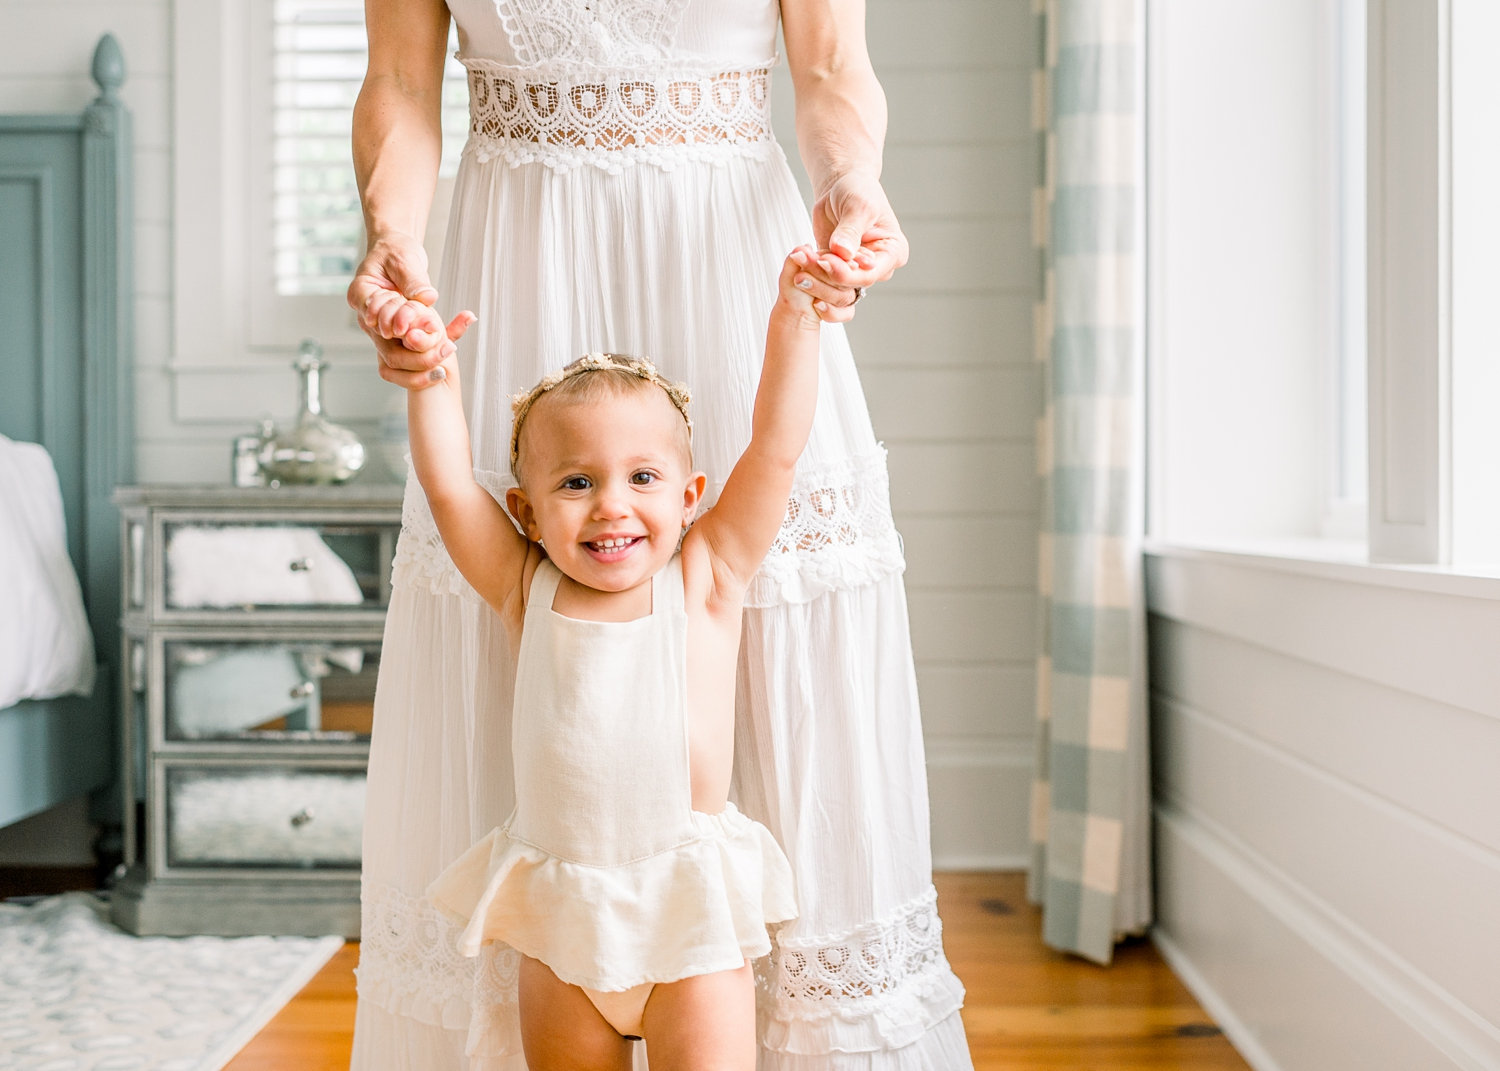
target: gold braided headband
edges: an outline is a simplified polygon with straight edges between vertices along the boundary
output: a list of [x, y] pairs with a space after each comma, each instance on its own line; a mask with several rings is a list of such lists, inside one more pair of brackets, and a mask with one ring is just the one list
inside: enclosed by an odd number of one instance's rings
[[565, 381], [588, 372], [610, 370], [625, 372], [661, 387], [686, 422], [691, 440], [692, 421], [687, 408], [690, 401], [690, 394], [685, 384], [674, 382], [661, 375], [649, 358], [621, 354], [596, 352], [587, 354], [574, 361], [558, 372], [548, 374], [528, 391], [512, 396], [513, 423], [510, 442], [510, 461], [513, 472], [517, 466], [519, 437], [525, 420], [531, 408], [540, 397]]

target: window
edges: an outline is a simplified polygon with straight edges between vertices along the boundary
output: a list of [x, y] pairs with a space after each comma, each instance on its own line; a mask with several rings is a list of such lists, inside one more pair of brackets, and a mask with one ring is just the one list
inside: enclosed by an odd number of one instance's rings
[[[342, 295], [363, 252], [364, 236], [350, 154], [351, 112], [365, 69], [365, 37], [362, 0], [275, 0], [272, 11], [272, 43], [269, 219], [255, 225], [266, 237], [275, 295]], [[455, 174], [467, 124], [467, 89], [462, 65], [450, 56], [445, 87], [443, 178]], [[457, 48], [455, 29], [450, 43]]]
[[[364, 241], [349, 144], [351, 110], [365, 70], [363, 0], [195, 0], [174, 5], [174, 369], [182, 371], [261, 367], [268, 357], [287, 358], [303, 337], [317, 337], [335, 362], [343, 355], [367, 359], [368, 346], [342, 299]], [[448, 194], [467, 125], [467, 88], [462, 65], [450, 57], [444, 99], [444, 163], [426, 243], [436, 263]]]
[[1494, 192], [1500, 188], [1500, 143], [1495, 136], [1495, 113], [1500, 101], [1500, 66], [1494, 61], [1500, 44], [1500, 7], [1491, 0], [1454, 0], [1452, 10], [1452, 308], [1452, 450], [1453, 562], [1460, 567], [1493, 570], [1500, 566], [1500, 422], [1495, 415], [1500, 399], [1500, 332], [1496, 325], [1496, 304], [1500, 289], [1500, 204]]
[[1154, 2], [1148, 6], [1147, 153], [1150, 520], [1152, 537], [1175, 542], [1219, 544], [1317, 539], [1330, 532], [1335, 503], [1344, 505], [1345, 535], [1360, 535], [1356, 475], [1361, 458], [1351, 399], [1359, 386], [1353, 371], [1362, 359], [1358, 326], [1363, 269], [1347, 213], [1346, 187], [1357, 187], [1364, 169], [1343, 135], [1344, 116], [1359, 106], [1345, 91], [1339, 0], [1217, 0], [1211, 3]]
[[1500, 96], [1500, 7], [1486, 0], [1413, 5], [1402, 0], [1219, 0], [1202, 4], [1153, 3], [1149, 6], [1148, 113], [1149, 318], [1152, 537], [1163, 542], [1251, 547], [1264, 552], [1327, 555], [1491, 573], [1500, 563], [1500, 425], [1492, 416], [1500, 388], [1500, 333], [1494, 329], [1494, 295], [1500, 292], [1500, 213], [1492, 193], [1500, 179], [1492, 116]]
[[1331, 191], [1336, 200], [1331, 212], [1338, 228], [1336, 277], [1339, 291], [1338, 334], [1332, 367], [1333, 401], [1330, 490], [1321, 534], [1328, 539], [1364, 540], [1368, 505], [1367, 279], [1366, 264], [1366, 53], [1365, 0], [1338, 0], [1334, 50], [1335, 133], [1340, 141]]

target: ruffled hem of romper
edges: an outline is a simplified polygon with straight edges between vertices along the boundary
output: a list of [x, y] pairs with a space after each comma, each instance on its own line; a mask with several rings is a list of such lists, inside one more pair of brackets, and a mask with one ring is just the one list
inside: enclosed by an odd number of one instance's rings
[[547, 964], [562, 981], [602, 991], [620, 991], [649, 982], [664, 982], [738, 967], [771, 951], [766, 925], [797, 916], [790, 865], [769, 831], [729, 806], [719, 815], [692, 814], [700, 836], [680, 845], [619, 866], [592, 866], [561, 859], [514, 837], [504, 827], [494, 830], [451, 865], [427, 889], [433, 904], [466, 923], [458, 941], [458, 952], [474, 957], [486, 942], [499, 941]]

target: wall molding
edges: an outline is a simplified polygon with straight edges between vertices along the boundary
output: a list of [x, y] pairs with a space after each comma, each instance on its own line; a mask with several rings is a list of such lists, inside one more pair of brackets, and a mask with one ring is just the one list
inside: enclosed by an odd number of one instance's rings
[[[1028, 739], [977, 736], [943, 736], [926, 741], [926, 761], [934, 831], [933, 866], [940, 870], [1023, 870], [1030, 864], [1029, 803], [1035, 758], [1033, 743]], [[980, 803], [990, 805], [990, 811], [975, 810]], [[951, 806], [947, 790], [953, 789]]]
[[1352, 575], [1298, 574], [1258, 563], [1249, 556], [1165, 553], [1157, 549], [1146, 557], [1148, 611], [1389, 687], [1407, 691], [1479, 713], [1500, 717], [1500, 665], [1487, 655], [1500, 646], [1499, 581], [1472, 578], [1473, 592], [1460, 595], [1447, 591], [1360, 582]]
[[[1212, 819], [1196, 814], [1177, 800], [1159, 794], [1154, 809], [1156, 822], [1181, 839], [1352, 984], [1372, 996], [1441, 1053], [1466, 1071], [1489, 1071], [1500, 1061], [1500, 1027], [1490, 1024], [1386, 948]], [[1279, 1071], [1280, 1065], [1257, 1039], [1253, 1026], [1245, 1022], [1195, 965], [1190, 950], [1174, 940], [1172, 934], [1159, 923], [1153, 936], [1170, 963], [1257, 1071]]]

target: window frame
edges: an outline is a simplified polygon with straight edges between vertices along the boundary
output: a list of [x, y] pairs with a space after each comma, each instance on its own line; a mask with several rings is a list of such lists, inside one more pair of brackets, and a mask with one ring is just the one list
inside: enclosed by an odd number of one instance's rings
[[[173, 268], [172, 367], [180, 372], [258, 370], [288, 358], [304, 337], [316, 337], [333, 363], [367, 363], [371, 347], [341, 295], [277, 295], [272, 264], [271, 161], [262, 149], [272, 135], [274, 38], [270, 0], [193, 0], [173, 5], [173, 144]], [[439, 177], [425, 242], [433, 265], [438, 264], [452, 177]]]
[[[1500, 385], [1500, 363], [1473, 345], [1483, 320], [1490, 318], [1500, 270], [1477, 282], [1474, 269], [1500, 237], [1500, 212], [1488, 218], [1483, 248], [1470, 225], [1480, 198], [1461, 196], [1484, 185], [1483, 177], [1455, 177], [1455, 72], [1484, 70], [1491, 88], [1500, 84], [1474, 35], [1455, 36], [1453, 20], [1472, 0], [1365, 0], [1367, 61], [1366, 188], [1366, 345], [1368, 454], [1367, 542], [1358, 558], [1369, 565], [1415, 565], [1459, 576], [1491, 577], [1500, 563], [1500, 484], [1493, 459], [1500, 457], [1500, 427], [1491, 415]], [[1170, 474], [1158, 443], [1151, 460], [1153, 548], [1214, 544], [1172, 531]], [[1294, 558], [1349, 558], [1351, 546], [1331, 539], [1251, 539], [1216, 544]], [[1165, 391], [1159, 382], [1172, 372], [1156, 342], [1165, 336], [1159, 322], [1151, 330], [1152, 396], [1148, 402], [1155, 418], [1184, 400]], [[1460, 100], [1457, 115], [1477, 128], [1492, 112]], [[1500, 152], [1485, 158], [1490, 182], [1500, 181]], [[1150, 295], [1153, 318], [1171, 315], [1159, 294]], [[1163, 230], [1160, 219], [1151, 221], [1153, 238]], [[1455, 204], [1466, 213], [1455, 227]]]

